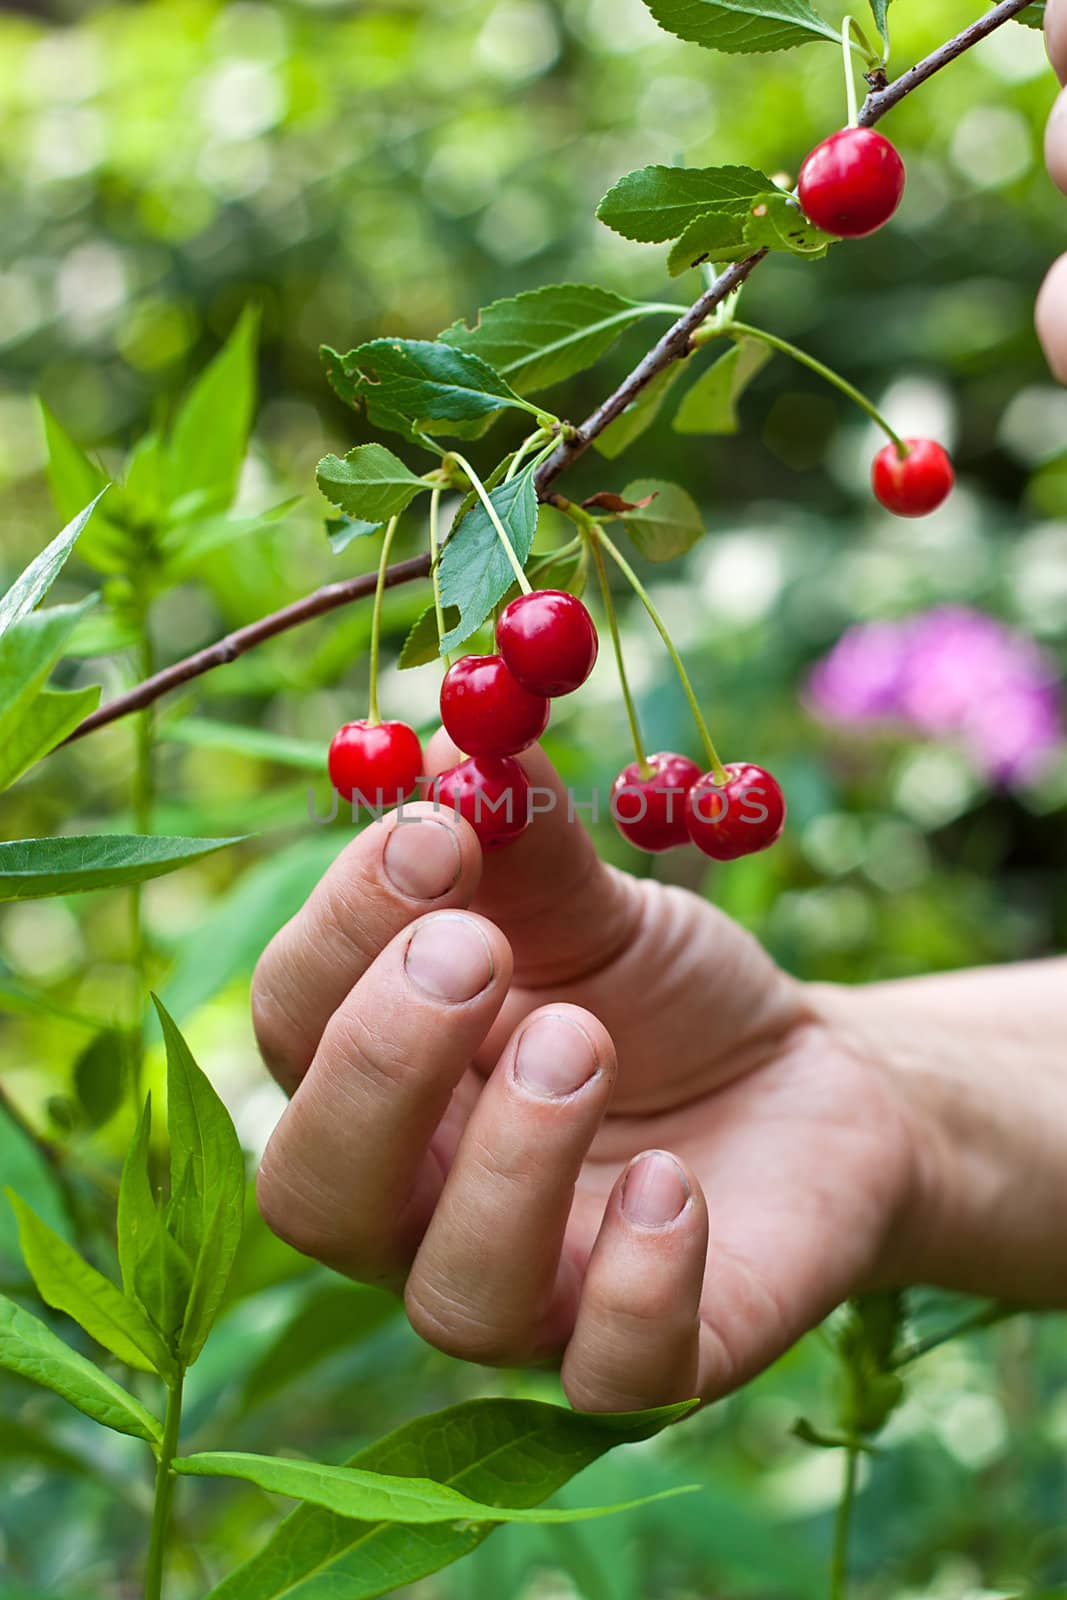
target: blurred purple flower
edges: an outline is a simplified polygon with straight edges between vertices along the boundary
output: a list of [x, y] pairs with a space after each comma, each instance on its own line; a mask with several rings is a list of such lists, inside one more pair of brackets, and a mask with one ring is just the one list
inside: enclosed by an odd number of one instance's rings
[[945, 606], [905, 619], [859, 624], [849, 629], [812, 672], [808, 690], [814, 710], [826, 721], [898, 725], [931, 736], [954, 736], [962, 740], [980, 769], [993, 782], [1011, 785], [1034, 777], [1063, 737], [1064, 728], [1054, 666], [1032, 640], [991, 617], [965, 607]]

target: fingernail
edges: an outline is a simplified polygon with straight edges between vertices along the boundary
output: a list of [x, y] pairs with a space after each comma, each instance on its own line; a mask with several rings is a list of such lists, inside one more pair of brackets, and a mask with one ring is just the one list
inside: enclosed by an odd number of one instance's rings
[[384, 849], [383, 864], [387, 877], [398, 891], [411, 898], [430, 900], [441, 897], [455, 885], [461, 873], [462, 863], [459, 842], [454, 831], [447, 824], [432, 818], [417, 818], [398, 823], [390, 833]]
[[487, 988], [494, 975], [492, 955], [487, 939], [477, 924], [467, 917], [439, 914], [418, 925], [408, 945], [405, 958], [406, 971], [413, 983], [429, 997], [458, 1004], [471, 999]]
[[666, 1226], [679, 1216], [689, 1198], [690, 1188], [685, 1173], [677, 1161], [665, 1151], [654, 1151], [636, 1158], [624, 1181], [621, 1200], [622, 1210], [627, 1219], [639, 1226], [653, 1228]]
[[563, 1016], [545, 1015], [530, 1023], [520, 1036], [515, 1061], [515, 1073], [521, 1083], [538, 1095], [559, 1097], [574, 1092], [592, 1077], [598, 1065], [595, 1049], [589, 1035], [577, 1022]]

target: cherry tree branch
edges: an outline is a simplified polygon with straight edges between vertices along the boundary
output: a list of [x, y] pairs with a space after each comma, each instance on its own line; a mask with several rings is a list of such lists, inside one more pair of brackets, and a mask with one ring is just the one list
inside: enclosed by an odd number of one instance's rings
[[[179, 686], [233, 660], [259, 644], [305, 622], [373, 594], [377, 576], [372, 573], [322, 587], [302, 599], [232, 633], [136, 685], [86, 718], [64, 742], [69, 743], [146, 707]], [[534, 479], [539, 497], [543, 500], [554, 483], [663, 371], [692, 352], [692, 336], [714, 310], [749, 277], [770, 252], [762, 248], [740, 262], [730, 265], [652, 347], [620, 385], [590, 414], [539, 468]], [[889, 84], [871, 90], [857, 118], [861, 126], [872, 127], [912, 91], [1022, 11], [1031, 0], [1001, 0], [990, 11]], [[386, 572], [386, 585], [392, 587], [427, 577], [430, 565], [426, 555], [392, 565]]]

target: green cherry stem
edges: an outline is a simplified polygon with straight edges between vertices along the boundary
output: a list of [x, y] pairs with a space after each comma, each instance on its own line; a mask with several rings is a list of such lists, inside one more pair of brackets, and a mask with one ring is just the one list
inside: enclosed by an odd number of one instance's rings
[[392, 542], [399, 520], [395, 515], [387, 524], [380, 554], [372, 616], [369, 673], [370, 680], [368, 721], [376, 726], [380, 721], [378, 698], [379, 653], [381, 618], [386, 574]]
[[584, 530], [587, 536], [585, 545], [591, 552], [597, 575], [604, 610], [612, 640], [620, 685], [639, 773], [643, 780], [653, 776], [653, 769], [645, 754], [639, 723], [626, 671], [618, 619], [600, 546], [601, 534], [590, 518]]
[[508, 534], [497, 512], [483, 483], [469, 462], [457, 452], [451, 450], [450, 455], [466, 474], [497, 534], [514, 573], [521, 592], [527, 594], [532, 592], [532, 587], [527, 579]]
[[729, 327], [730, 334], [751, 337], [805, 366], [836, 388], [869, 416], [886, 434], [902, 459], [910, 453], [908, 446], [870, 399], [832, 369], [800, 348], [779, 337], [764, 330], [735, 320]]
[[[442, 643], [446, 630], [443, 604], [440, 591], [439, 560], [440, 545], [439, 536], [439, 515], [442, 490], [438, 488], [431, 493], [429, 517], [429, 545], [431, 565], [431, 579], [439, 649]], [[451, 665], [451, 657], [445, 652], [444, 659], [447, 667]]]
[[850, 1439], [845, 1446], [845, 1467], [843, 1488], [836, 1515], [831, 1563], [830, 1592], [831, 1600], [847, 1600], [849, 1581], [849, 1550], [858, 1474], [860, 1452], [857, 1442]]
[[713, 774], [716, 785], [722, 787], [729, 783], [729, 777], [713, 742], [682, 659], [661, 616], [644, 586], [626, 559], [598, 524], [596, 539], [609, 553], [642, 603], [665, 644], [688, 702], [707, 757], [709, 769]]
[[852, 55], [852, 36], [853, 20], [851, 16], [846, 15], [842, 27], [842, 43], [848, 124], [849, 129], [856, 126], [858, 118], [858, 105]]

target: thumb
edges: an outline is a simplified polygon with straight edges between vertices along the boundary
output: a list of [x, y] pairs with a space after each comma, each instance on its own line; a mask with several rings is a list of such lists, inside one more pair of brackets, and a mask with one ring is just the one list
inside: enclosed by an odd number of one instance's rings
[[[575, 800], [542, 750], [537, 745], [516, 758], [531, 786], [531, 823], [517, 841], [506, 848], [486, 854], [475, 908], [505, 931], [514, 952], [516, 982], [529, 987], [574, 982], [597, 971], [614, 959], [634, 935], [640, 916], [641, 895], [637, 882], [603, 863], [578, 816]], [[434, 777], [464, 758], [443, 729], [432, 738], [426, 752], [426, 773]]]

